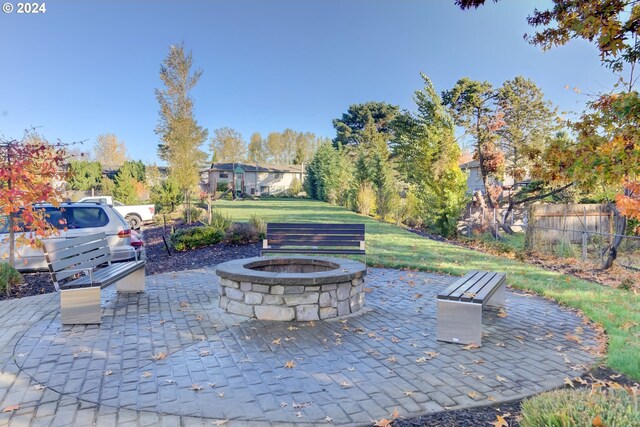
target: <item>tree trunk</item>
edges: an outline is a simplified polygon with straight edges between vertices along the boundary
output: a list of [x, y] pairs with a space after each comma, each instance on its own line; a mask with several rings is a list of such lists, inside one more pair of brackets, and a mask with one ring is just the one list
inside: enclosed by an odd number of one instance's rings
[[611, 268], [617, 256], [618, 248], [623, 241], [627, 226], [627, 217], [621, 216], [617, 208], [613, 203], [610, 206], [614, 215], [614, 225], [615, 223], [614, 231], [615, 235], [612, 244], [605, 248], [603, 255], [604, 255], [604, 260], [601, 267], [604, 270]]

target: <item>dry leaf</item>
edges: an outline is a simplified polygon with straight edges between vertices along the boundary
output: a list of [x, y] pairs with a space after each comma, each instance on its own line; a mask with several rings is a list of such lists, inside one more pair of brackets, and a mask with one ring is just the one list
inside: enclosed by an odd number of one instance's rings
[[281, 338], [276, 338], [278, 339], [274, 339], [272, 342], [273, 345], [281, 345]]
[[201, 315], [197, 315], [196, 318], [197, 321], [199, 321], [203, 320], [203, 316]]
[[289, 405], [285, 402], [281, 402], [280, 405], [281, 408], [287, 407]]
[[496, 401], [496, 398], [492, 396], [488, 396], [487, 399], [488, 400], [494, 402]]
[[422, 298], [423, 294], [419, 293], [417, 293], [413, 295], [413, 299], [416, 300]]
[[571, 379], [567, 377], [566, 377], [563, 382], [568, 385], [573, 388], [575, 388], [575, 387]]
[[503, 342], [500, 342], [496, 343], [496, 346], [504, 348], [505, 346], [506, 348], [506, 344]]
[[497, 316], [501, 318], [504, 318], [508, 316], [507, 312], [503, 309], [505, 308], [501, 308], [498, 313]]
[[506, 378], [499, 375], [496, 375], [496, 377], [497, 381], [502, 382], [508, 382], [508, 380]]
[[200, 352], [198, 353], [200, 357], [205, 357], [210, 355], [211, 354], [209, 350], [200, 350], [202, 351], [198, 351]]
[[190, 388], [191, 388], [192, 391], [200, 391], [204, 388], [200, 385], [196, 384], [192, 384]]
[[113, 371], [112, 370], [109, 370], [105, 371], [104, 375], [107, 376], [108, 376], [112, 375]]
[[396, 363], [396, 359], [394, 355], [393, 355], [386, 359], [386, 360], [391, 363]]
[[435, 357], [439, 355], [439, 353], [437, 352], [436, 352], [427, 351], [423, 353], [426, 354], [430, 359]]
[[149, 378], [153, 375], [152, 374], [150, 371], [146, 371], [142, 373], [142, 377], [145, 378]]
[[374, 423], [374, 427], [390, 427], [392, 423], [392, 420], [384, 419], [376, 420]]
[[302, 409], [307, 407], [311, 405], [311, 402], [305, 402], [299, 403], [294, 402], [293, 401], [292, 406], [294, 409]]
[[397, 407], [395, 407], [391, 415], [392, 417], [392, 419], [398, 419], [399, 417], [399, 413]]
[[462, 347], [464, 348], [462, 349], [467, 350], [471, 350], [476, 349], [481, 347], [477, 344], [475, 343], [471, 343]]
[[592, 421], [592, 427], [604, 427], [604, 424], [601, 417], [598, 414]]
[[152, 360], [157, 361], [161, 360], [166, 358], [166, 353], [162, 352], [160, 352], [156, 354], [151, 356]]
[[425, 357], [420, 357], [415, 360], [416, 363], [424, 363], [429, 360], [431, 360]]
[[299, 410], [296, 414], [297, 418], [303, 418], [304, 416]]
[[185, 308], [183, 307], [188, 307], [191, 305], [187, 302], [182, 301], [182, 302], [179, 303], [179, 306]]
[[399, 343], [401, 340], [398, 338], [394, 336], [391, 338], [391, 342], [394, 343]]
[[468, 396], [473, 399], [476, 399], [478, 397], [478, 393], [474, 391], [473, 391], [469, 393], [468, 392]]
[[324, 419], [324, 421], [329, 423], [333, 421], [333, 419], [331, 417], [327, 416]]
[[350, 366], [346, 369], [350, 372], [355, 372], [356, 370], [356, 368], [352, 366]]
[[497, 415], [497, 419], [491, 424], [495, 427], [509, 427], [508, 423], [507, 422], [503, 416]]
[[2, 412], [4, 413], [8, 412], [12, 412], [17, 410], [20, 409], [20, 405], [12, 405], [4, 408]]
[[289, 326], [287, 329], [291, 331], [299, 329], [298, 327], [294, 326]]
[[569, 341], [576, 342], [574, 343], [581, 344], [582, 342], [582, 340], [576, 335], [568, 334], [568, 332], [565, 336], [565, 338]]
[[213, 419], [212, 424], [216, 426], [220, 426], [225, 424], [230, 420], [228, 419], [224, 419], [222, 420], [214, 420]]
[[291, 369], [295, 367], [296, 365], [294, 361], [288, 361], [284, 363], [284, 368]]
[[219, 398], [223, 398], [224, 396], [224, 392], [221, 392], [217, 393], [217, 394]]
[[45, 386], [41, 384], [38, 384], [34, 386], [35, 390], [42, 390], [46, 388]]
[[579, 377], [575, 377], [574, 380], [575, 381], [583, 385], [587, 385], [588, 383], [589, 382]]
[[404, 391], [405, 396], [408, 397], [413, 395], [415, 393], [412, 391]]
[[346, 381], [342, 381], [340, 385], [344, 388], [352, 387], [351, 386], [351, 384]]

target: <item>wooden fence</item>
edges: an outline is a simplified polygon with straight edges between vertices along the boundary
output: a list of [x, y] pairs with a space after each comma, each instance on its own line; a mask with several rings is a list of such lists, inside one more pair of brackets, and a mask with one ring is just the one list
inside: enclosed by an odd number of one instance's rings
[[607, 235], [613, 232], [613, 214], [608, 206], [604, 204], [541, 204], [532, 206], [529, 212], [528, 225], [544, 231], [544, 238], [547, 239], [571, 241], [576, 243], [582, 241], [583, 233]]

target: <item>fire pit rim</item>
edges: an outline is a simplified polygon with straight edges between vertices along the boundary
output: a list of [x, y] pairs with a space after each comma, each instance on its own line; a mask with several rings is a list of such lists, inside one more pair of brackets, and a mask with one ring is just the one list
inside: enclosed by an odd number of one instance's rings
[[[278, 256], [276, 257], [257, 257], [234, 260], [223, 263], [217, 266], [216, 273], [219, 277], [240, 282], [244, 281], [261, 284], [272, 285], [292, 284], [307, 285], [340, 282], [344, 282], [363, 277], [366, 273], [366, 266], [362, 263], [350, 259], [312, 256]], [[306, 273], [294, 273], [274, 272], [255, 270], [246, 266], [267, 261], [271, 264], [278, 264], [277, 260], [284, 260], [288, 261], [303, 260], [307, 264], [313, 264], [313, 261], [320, 261], [319, 265], [333, 264], [338, 266], [331, 270]]]

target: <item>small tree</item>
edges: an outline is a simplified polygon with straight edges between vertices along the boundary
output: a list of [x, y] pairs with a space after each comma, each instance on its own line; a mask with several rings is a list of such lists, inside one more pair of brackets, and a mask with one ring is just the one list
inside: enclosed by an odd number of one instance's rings
[[127, 152], [125, 142], [118, 139], [116, 135], [110, 133], [98, 135], [94, 148], [94, 158], [102, 164], [102, 166], [110, 170], [115, 170], [122, 166], [127, 159]]
[[102, 179], [102, 165], [98, 162], [92, 162], [84, 160], [70, 160], [68, 168], [68, 176], [67, 183], [69, 189], [85, 191], [98, 188]]
[[16, 243], [27, 244], [36, 244], [39, 239], [56, 231], [46, 220], [46, 215], [43, 209], [38, 209], [33, 205], [40, 202], [48, 202], [56, 204], [61, 200], [61, 190], [56, 184], [61, 178], [60, 170], [64, 162], [64, 151], [61, 144], [53, 145], [41, 138], [36, 142], [26, 142], [26, 137], [22, 141], [12, 140], [0, 140], [0, 213], [8, 217], [9, 245], [9, 253], [0, 255], [8, 257], [10, 265], [15, 266]]

